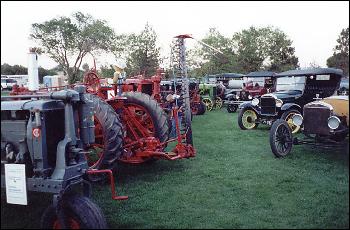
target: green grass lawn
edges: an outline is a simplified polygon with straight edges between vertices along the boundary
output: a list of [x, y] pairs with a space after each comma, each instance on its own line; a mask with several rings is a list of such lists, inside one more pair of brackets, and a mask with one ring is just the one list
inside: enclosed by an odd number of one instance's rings
[[[93, 199], [99, 204], [105, 215], [110, 228], [349, 228], [349, 164], [348, 151], [316, 149], [305, 146], [294, 146], [290, 155], [283, 159], [276, 159], [270, 150], [268, 127], [261, 126], [252, 131], [241, 131], [237, 124], [237, 113], [229, 114], [223, 109], [219, 111], [208, 112], [204, 115], [194, 117], [193, 122], [194, 143], [197, 150], [197, 157], [172, 162], [160, 160], [151, 164], [137, 165], [120, 165], [116, 175], [117, 181], [117, 190], [120, 195], [128, 195], [129, 199], [125, 201], [112, 201], [108, 185], [97, 185], [93, 187]], [[50, 201], [50, 196], [39, 194], [31, 195], [30, 205], [26, 207], [6, 204], [3, 191], [1, 197], [1, 228], [38, 228], [41, 214]]]

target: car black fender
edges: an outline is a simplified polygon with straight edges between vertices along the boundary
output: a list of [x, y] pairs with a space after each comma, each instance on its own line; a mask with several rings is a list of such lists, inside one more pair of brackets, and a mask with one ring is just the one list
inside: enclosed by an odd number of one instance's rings
[[302, 113], [302, 109], [300, 105], [293, 103], [285, 103], [287, 104], [283, 104], [280, 110], [282, 113], [288, 110], [295, 109], [299, 111], [301, 113]]
[[252, 105], [251, 101], [247, 102], [243, 102], [243, 103], [239, 105], [239, 109], [242, 109], [249, 108], [253, 110], [258, 114], [260, 114], [260, 109], [256, 106]]

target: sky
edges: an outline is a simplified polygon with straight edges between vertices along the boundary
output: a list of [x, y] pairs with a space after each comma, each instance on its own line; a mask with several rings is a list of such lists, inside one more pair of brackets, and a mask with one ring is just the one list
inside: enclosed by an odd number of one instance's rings
[[[170, 2], [148, 1], [137, 2], [133, 1], [117, 1], [113, 2], [101, 1], [83, 1], [69, 2], [47, 1], [19, 2], [1, 1], [1, 64], [6, 63], [13, 65], [17, 64], [27, 66], [27, 55], [29, 47], [38, 46], [36, 42], [30, 39], [31, 24], [44, 22], [59, 16], [69, 16], [78, 11], [90, 14], [95, 18], [105, 20], [118, 33], [140, 33], [147, 22], [152, 26], [158, 35], [158, 40], [162, 56], [170, 56], [169, 46], [174, 36], [181, 34], [191, 34], [197, 39], [202, 39], [208, 32], [210, 27], [216, 27], [224, 36], [231, 37], [234, 33], [253, 26], [260, 27], [273, 26], [282, 30], [293, 41], [293, 45], [301, 67], [307, 67], [312, 63], [325, 67], [327, 58], [331, 56], [338, 37], [342, 29], [349, 27], [349, 1], [295, 2], [264, 2], [194, 1]], [[39, 60], [39, 66], [46, 68], [53, 68], [58, 64], [45, 55], [40, 55]], [[115, 60], [112, 54], [105, 54], [97, 58], [97, 65], [113, 64]], [[91, 66], [93, 62], [91, 57], [87, 56], [83, 61]], [[188, 40], [187, 45], [189, 49], [194, 46], [195, 40]]]

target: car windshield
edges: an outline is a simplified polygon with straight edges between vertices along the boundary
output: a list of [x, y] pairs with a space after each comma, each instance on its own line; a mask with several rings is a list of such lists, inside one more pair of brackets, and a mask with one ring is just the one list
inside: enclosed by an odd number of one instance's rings
[[248, 82], [250, 81], [254, 84], [252, 85], [256, 85], [256, 84], [260, 86], [264, 86], [265, 80], [265, 78], [263, 77], [245, 77], [245, 81], [243, 82]]
[[305, 85], [306, 77], [304, 76], [287, 76], [283, 77], [277, 78], [276, 89], [276, 91], [299, 91], [303, 92]]

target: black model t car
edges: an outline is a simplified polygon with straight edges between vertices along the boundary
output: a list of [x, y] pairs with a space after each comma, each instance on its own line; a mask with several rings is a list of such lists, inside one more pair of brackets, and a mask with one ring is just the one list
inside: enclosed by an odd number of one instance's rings
[[287, 122], [281, 119], [277, 120], [272, 126], [270, 132], [270, 144], [273, 154], [277, 157], [282, 157], [289, 154], [293, 145], [306, 144], [316, 146], [332, 148], [339, 147], [345, 147], [350, 148], [346, 145], [345, 139], [349, 133], [349, 97], [344, 95], [340, 96], [333, 96], [306, 104], [303, 109], [303, 115], [297, 114], [292, 117], [292, 121], [295, 125], [302, 126], [303, 138], [292, 137], [291, 130]]
[[317, 69], [293, 70], [283, 72], [276, 75], [276, 90], [274, 93], [270, 93], [263, 95], [259, 98], [254, 98], [251, 102], [247, 102], [240, 105], [241, 110], [238, 117], [238, 125], [243, 130], [256, 128], [259, 123], [270, 125], [276, 120], [280, 118], [287, 121], [292, 130], [293, 133], [297, 133], [301, 126], [294, 125], [292, 122], [293, 115], [302, 113], [304, 105], [312, 101], [316, 98], [324, 98], [333, 95], [339, 87], [340, 80], [343, 75], [343, 70], [331, 68], [315, 68]]

